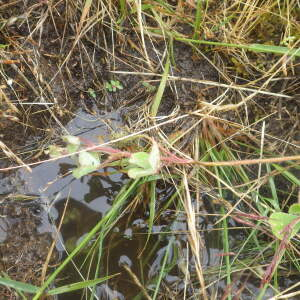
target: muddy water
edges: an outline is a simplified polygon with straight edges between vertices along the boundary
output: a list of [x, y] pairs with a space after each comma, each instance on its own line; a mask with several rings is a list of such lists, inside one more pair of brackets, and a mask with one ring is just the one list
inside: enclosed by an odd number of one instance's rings
[[[4, 177], [0, 183], [0, 194], [4, 197], [15, 195], [31, 195], [32, 197], [26, 201], [21, 201], [12, 206], [15, 210], [6, 209], [5, 213], [10, 216], [1, 220], [0, 238], [3, 244], [1, 249], [3, 262], [9, 260], [7, 252], [15, 252], [14, 257], [10, 257], [10, 265], [13, 265], [24, 244], [26, 249], [34, 247], [34, 241], [43, 237], [43, 242], [35, 246], [42, 248], [45, 253], [39, 254], [40, 259], [45, 260], [51, 241], [50, 235], [55, 236], [57, 232], [57, 226], [62, 216], [63, 210], [67, 202], [66, 212], [55, 251], [61, 260], [65, 255], [65, 251], [72, 251], [77, 243], [101, 218], [111, 207], [111, 203], [126, 180], [125, 176], [116, 172], [112, 174], [103, 176], [86, 176], [77, 180], [69, 172], [74, 166], [74, 162], [68, 158], [52, 162], [45, 162], [33, 168], [31, 174], [23, 168], [9, 177]], [[104, 139], [113, 132], [117, 132], [120, 127], [121, 121], [119, 113], [115, 112], [104, 116], [99, 113], [92, 115], [80, 110], [76, 112], [76, 117], [65, 126], [65, 130], [72, 135], [81, 136], [95, 142], [99, 142], [99, 138]], [[27, 235], [24, 239], [9, 238], [8, 229], [18, 236]], [[68, 277], [70, 282], [74, 282], [74, 279], [82, 280], [75, 273]], [[36, 255], [33, 249], [24, 253], [29, 257]], [[17, 269], [15, 278], [19, 279], [23, 270]], [[58, 299], [74, 299], [72, 295], [65, 295]], [[37, 264], [33, 263], [26, 268], [33, 269], [37, 268]], [[30, 279], [30, 283], [39, 284], [38, 279]], [[27, 244], [28, 236], [32, 236], [32, 242]], [[17, 226], [27, 228], [23, 230], [17, 230]], [[115, 170], [105, 169], [108, 173]], [[5, 266], [0, 266], [5, 272]]]
[[[43, 163], [34, 168], [32, 173], [29, 173], [25, 170], [20, 170], [18, 176], [20, 180], [26, 183], [27, 193], [39, 195], [41, 199], [47, 206], [51, 216], [56, 220], [60, 216], [55, 206], [59, 206], [68, 199], [70, 207], [78, 207], [79, 210], [84, 209], [87, 211], [92, 211], [100, 217], [110, 209], [110, 203], [118, 192], [124, 179], [121, 174], [117, 173], [109, 176], [86, 176], [80, 179], [76, 179], [70, 174], [70, 170], [74, 167], [74, 162], [68, 158]], [[102, 138], [109, 135], [112, 131], [116, 131], [120, 124], [120, 118], [118, 113], [114, 113], [110, 115], [98, 117], [91, 115], [80, 110], [76, 113], [76, 117], [65, 127], [69, 134], [84, 137], [94, 142], [97, 142], [98, 137]], [[86, 223], [79, 220], [78, 223]], [[47, 230], [47, 228], [41, 228], [41, 230]]]
[[[25, 170], [18, 171], [16, 177], [18, 181], [26, 185], [22, 189], [22, 193], [30, 194], [38, 196], [42, 204], [42, 208], [39, 216], [42, 220], [38, 227], [38, 232], [41, 234], [49, 232], [55, 237], [57, 230], [57, 226], [62, 216], [64, 208], [67, 202], [66, 212], [59, 235], [59, 239], [56, 245], [56, 250], [62, 260], [65, 255], [66, 251], [72, 251], [78, 242], [86, 233], [90, 231], [93, 227], [111, 207], [111, 203], [121, 188], [124, 181], [127, 180], [124, 175], [114, 172], [114, 174], [102, 176], [85, 176], [80, 179], [75, 179], [69, 171], [74, 167], [74, 163], [70, 158], [66, 158], [53, 162], [45, 162], [33, 168], [33, 172], [29, 173]], [[99, 142], [99, 138], [104, 139], [113, 132], [117, 132], [120, 127], [121, 122], [119, 113], [117, 112], [105, 115], [92, 115], [81, 110], [76, 112], [76, 117], [64, 127], [69, 134], [84, 137], [94, 142]], [[74, 269], [67, 269], [65, 276], [65, 283], [82, 280]], [[81, 294], [71, 293], [59, 297], [59, 299], [79, 299]], [[115, 170], [106, 169], [107, 172]], [[112, 291], [108, 293], [115, 295]]]
[[[53, 162], [46, 162], [34, 167], [32, 173], [20, 169], [15, 176], [15, 191], [24, 194], [37, 196], [41, 207], [39, 214], [41, 221], [37, 228], [39, 234], [51, 233], [54, 238], [57, 233], [57, 227], [67, 203], [66, 211], [56, 246], [60, 261], [66, 256], [66, 251], [71, 252], [77, 244], [93, 227], [110, 208], [112, 202], [124, 183], [128, 181], [128, 178], [112, 169], [106, 169], [107, 173], [113, 173], [103, 176], [89, 175], [77, 180], [69, 172], [74, 166], [74, 162], [69, 157]], [[143, 209], [137, 209], [129, 222], [127, 216], [120, 220], [107, 240], [107, 250], [104, 256], [101, 276], [120, 273], [117, 280], [112, 280], [107, 284], [102, 284], [97, 287], [97, 294], [100, 299], [133, 299], [140, 291], [120, 266], [125, 263], [139, 276], [155, 276], [159, 272], [166, 248], [167, 239], [161, 239], [158, 234], [149, 239], [149, 249], [156, 244], [155, 250], [147, 266], [141, 267], [138, 257], [144, 247], [147, 236], [147, 222], [148, 216]], [[83, 137], [97, 143], [99, 135], [104, 140], [113, 132], [117, 132], [121, 125], [121, 121], [119, 111], [103, 116], [94, 116], [79, 109], [74, 119], [64, 127], [70, 134]], [[70, 264], [61, 275], [63, 279], [58, 285], [76, 282], [82, 280], [77, 270]], [[187, 230], [184, 218], [180, 217], [173, 225], [171, 230]], [[75, 293], [70, 293], [59, 296], [59, 300], [80, 299], [82, 291]], [[163, 186], [158, 192], [166, 199], [173, 193], [173, 188]], [[168, 227], [165, 220], [163, 225], [154, 226], [153, 232], [157, 233]], [[181, 280], [178, 276], [168, 276], [167, 280], [173, 284]], [[84, 254], [75, 258], [78, 265], [85, 259]], [[181, 240], [186, 244], [186, 239], [184, 235], [178, 239], [178, 246]], [[45, 243], [44, 247], [48, 249], [49, 245]]]

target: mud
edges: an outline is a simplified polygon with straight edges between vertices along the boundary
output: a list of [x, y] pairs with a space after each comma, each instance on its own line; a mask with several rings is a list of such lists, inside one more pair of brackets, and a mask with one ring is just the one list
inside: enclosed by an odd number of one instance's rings
[[[9, 278], [39, 286], [42, 278], [42, 270], [48, 255], [52, 242], [52, 238], [50, 233], [40, 233], [38, 229], [41, 223], [40, 213], [42, 209], [38, 200], [33, 202], [15, 199], [7, 199], [3, 198], [1, 205], [1, 243], [0, 247], [1, 261], [1, 271], [5, 273]], [[0, 295], [1, 299], [19, 299], [15, 291], [1, 286], [0, 291]], [[49, 271], [54, 268], [58, 260], [58, 254], [55, 250], [49, 262]], [[16, 201], [12, 205], [11, 201]]]

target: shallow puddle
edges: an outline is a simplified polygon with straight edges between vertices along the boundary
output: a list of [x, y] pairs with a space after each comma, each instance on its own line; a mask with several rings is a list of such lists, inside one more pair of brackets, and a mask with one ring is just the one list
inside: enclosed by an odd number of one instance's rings
[[[56, 244], [56, 249], [61, 260], [65, 255], [65, 251], [72, 251], [78, 242], [101, 218], [111, 207], [111, 203], [119, 191], [126, 180], [126, 176], [107, 167], [105, 175], [98, 174], [85, 176], [80, 179], [75, 179], [69, 171], [74, 167], [74, 163], [69, 157], [52, 162], [44, 162], [32, 168], [32, 174], [24, 169], [18, 170], [13, 176], [3, 178], [0, 185], [0, 192], [3, 196], [8, 194], [13, 195], [31, 195], [30, 201], [22, 201], [22, 206], [31, 207], [38, 207], [38, 209], [29, 209], [29, 214], [34, 214], [39, 220], [36, 225], [37, 228], [31, 227], [26, 234], [39, 236], [47, 233], [51, 233], [53, 239], [57, 234], [57, 227], [63, 215], [63, 211], [67, 201], [66, 213], [63, 218], [62, 226], [59, 232], [59, 238]], [[71, 135], [81, 136], [94, 142], [99, 142], [99, 138], [103, 140], [113, 132], [117, 132], [121, 125], [121, 120], [118, 112], [113, 113], [102, 116], [95, 116], [80, 110], [76, 112], [76, 117], [65, 126], [66, 131]], [[6, 230], [11, 224], [13, 227], [14, 218], [9, 218], [4, 221], [2, 219], [0, 240], [5, 243], [7, 236]], [[77, 275], [75, 274], [70, 276], [69, 281], [73, 282]], [[60, 299], [71, 299], [68, 295], [60, 296]], [[24, 218], [24, 214], [19, 214], [15, 219]], [[43, 245], [49, 247], [49, 243]]]
[[[182, 212], [166, 210], [152, 228], [152, 233], [148, 240], [148, 226], [149, 212], [146, 203], [133, 208], [132, 214], [128, 213], [121, 218], [105, 239], [100, 269], [100, 277], [120, 273], [116, 278], [97, 286], [96, 291], [98, 299], [145, 299], [140, 289], [134, 282], [133, 278], [123, 266], [128, 266], [132, 273], [136, 275], [143, 285], [154, 292], [156, 287], [155, 283], [168, 252], [167, 265], [172, 266], [171, 270], [165, 278], [161, 289], [174, 293], [173, 299], [185, 293], [191, 296], [199, 291], [193, 290], [194, 282], [198, 286], [193, 257], [188, 246], [186, 214]], [[42, 220], [36, 225], [38, 233], [34, 239], [42, 241], [35, 246], [43, 249], [45, 253], [41, 256], [41, 261], [49, 248], [49, 238], [39, 238], [45, 234], [51, 234], [53, 239], [59, 237], [56, 245], [57, 261], [62, 261], [66, 256], [66, 250], [69, 254], [87, 233], [91, 230], [112, 207], [112, 203], [124, 184], [128, 182], [127, 176], [111, 168], [107, 168], [91, 175], [85, 176], [80, 179], [75, 179], [70, 172], [74, 166], [74, 162], [68, 157], [57, 161], [45, 162], [33, 168], [31, 174], [24, 169], [17, 171], [11, 181], [14, 194], [30, 195], [34, 198], [32, 203], [36, 203], [30, 211]], [[220, 235], [211, 224], [215, 222], [201, 215], [197, 219], [204, 244], [201, 255], [203, 269], [213, 271], [208, 277], [215, 282], [209, 290], [210, 295], [226, 293], [227, 285], [225, 279], [218, 278], [218, 269], [223, 259], [221, 255], [223, 251]], [[69, 134], [83, 137], [94, 142], [99, 142], [99, 137], [104, 140], [109, 137], [112, 132], [116, 132], [120, 129], [122, 124], [120, 114], [116, 112], [101, 116], [95, 116], [79, 110], [73, 120], [68, 123], [65, 127]], [[80, 281], [86, 278], [87, 271], [93, 273], [95, 269], [96, 261], [77, 269], [84, 262], [87, 253], [84, 251], [75, 258], [76, 267], [72, 264], [68, 265], [60, 275], [57, 286]], [[158, 208], [168, 201], [175, 191], [174, 187], [161, 182], [156, 188], [158, 199]], [[58, 300], [81, 299], [83, 291], [59, 295]], [[252, 295], [248, 296], [245, 290], [243, 299], [253, 299], [253, 294], [258, 294], [259, 290], [251, 283], [247, 283], [247, 289], [251, 291]], [[0, 219], [2, 229], [0, 233], [1, 240], [5, 245], [7, 236], [7, 224]], [[230, 237], [232, 241], [244, 238], [242, 234], [236, 230], [230, 230]], [[10, 184], [5, 184], [5, 177], [0, 184], [1, 193], [8, 193]], [[190, 270], [191, 278], [185, 276], [187, 266]], [[63, 217], [62, 225], [58, 235], [58, 224]], [[240, 279], [236, 283], [237, 287], [240, 283]], [[237, 226], [233, 223], [228, 226]]]

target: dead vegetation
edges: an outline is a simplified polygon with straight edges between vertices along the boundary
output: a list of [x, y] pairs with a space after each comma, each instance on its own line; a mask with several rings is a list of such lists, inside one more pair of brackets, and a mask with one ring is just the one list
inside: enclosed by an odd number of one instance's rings
[[[284, 211], [297, 200], [297, 190], [299, 186], [300, 110], [300, 73], [299, 56], [288, 51], [299, 49], [300, 24], [299, 16], [300, 4], [297, 0], [231, 1], [124, 1], [26, 0], [0, 1], [0, 126], [2, 157], [2, 169], [24, 167], [45, 159], [44, 150], [52, 143], [68, 133], [64, 125], [81, 109], [95, 115], [121, 109], [125, 125], [117, 135], [112, 132], [110, 146], [132, 152], [148, 149], [152, 137], [174, 161], [162, 169], [162, 178], [175, 189], [170, 206], [158, 204], [157, 217], [147, 221], [152, 224], [161, 219], [165, 208], [171, 208], [186, 217], [187, 233], [186, 246], [181, 240], [179, 248], [185, 255], [177, 271], [176, 292], [171, 298], [212, 299], [230, 299], [235, 295], [259, 294], [247, 284], [252, 280], [260, 281], [263, 277], [261, 269], [270, 263], [270, 255], [263, 256], [265, 252], [277, 253], [275, 245], [271, 250], [267, 243], [278, 244], [266, 222], [256, 224], [239, 217], [239, 212], [258, 217], [274, 211]], [[219, 260], [218, 271], [215, 266], [205, 265], [203, 251], [206, 242], [199, 226], [203, 213], [216, 216], [209, 225], [223, 231], [221, 247], [225, 258]], [[154, 280], [161, 290], [150, 288], [132, 271], [132, 280], [147, 297], [170, 299], [164, 293], [174, 287], [158, 276]], [[299, 271], [298, 260], [299, 244], [296, 238], [285, 246], [291, 255], [284, 258], [276, 276], [282, 279], [286, 271]], [[134, 198], [137, 208], [141, 203], [141, 195], [149, 195], [142, 201], [151, 203], [155, 187], [146, 182]], [[275, 297], [289, 293], [287, 286], [268, 280], [264, 286], [271, 289]], [[242, 228], [244, 241], [233, 241], [231, 234], [237, 226]], [[111, 93], [106, 86], [113, 80], [119, 82], [124, 88]], [[202, 194], [207, 194], [214, 208], [213, 212], [207, 213]], [[247, 45], [265, 45], [264, 51], [253, 51]], [[231, 217], [240, 220], [230, 227]], [[167, 243], [170, 251], [174, 245], [170, 238]], [[285, 53], [276, 54], [279, 45]], [[161, 263], [162, 274], [167, 267]], [[232, 251], [236, 258], [230, 259]], [[129, 137], [134, 140], [126, 143]], [[252, 161], [254, 166], [247, 165]]]

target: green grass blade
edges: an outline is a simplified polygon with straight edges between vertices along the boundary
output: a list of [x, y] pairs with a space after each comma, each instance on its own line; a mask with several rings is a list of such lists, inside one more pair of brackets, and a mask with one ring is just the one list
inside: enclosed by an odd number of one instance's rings
[[[269, 185], [271, 190], [272, 198], [272, 204], [274, 208], [276, 211], [280, 211], [279, 199], [278, 199], [276, 187], [275, 181], [273, 176], [269, 176]], [[271, 171], [271, 168], [269, 164], [266, 164], [267, 171], [270, 175]]]
[[260, 44], [252, 44], [248, 46], [249, 48], [247, 49], [256, 52], [270, 53], [287, 55], [296, 56], [300, 56], [300, 48], [292, 49], [287, 48], [289, 47], [277, 46]]
[[121, 19], [123, 20], [127, 14], [126, 4], [126, 0], [119, 0], [120, 8], [121, 15]]
[[0, 277], [0, 284], [5, 286], [8, 287], [12, 288], [16, 290], [25, 292], [35, 294], [39, 289], [40, 288], [33, 285], [25, 283], [24, 283], [7, 278]]
[[84, 281], [66, 285], [50, 290], [46, 293], [49, 295], [56, 295], [71, 292], [73, 291], [82, 289], [93, 286], [102, 282], [110, 279], [114, 277], [119, 274], [113, 274], [115, 275], [107, 276], [102, 278]]
[[[224, 218], [222, 222], [223, 226], [223, 230], [222, 232], [224, 252], [227, 253], [230, 251], [229, 243], [228, 226], [227, 222], [227, 218]], [[230, 286], [232, 282], [231, 277], [231, 270], [230, 257], [226, 255], [225, 257], [226, 269], [226, 281], [228, 286]], [[225, 211], [224, 207], [221, 207], [221, 214], [224, 215], [226, 214]], [[229, 300], [233, 299], [232, 298], [230, 293], [227, 298]]]
[[168, 55], [167, 60], [165, 66], [163, 75], [157, 92], [155, 96], [154, 101], [151, 108], [151, 115], [152, 117], [156, 117], [161, 101], [166, 85], [167, 79], [169, 73], [170, 65], [170, 60]]
[[152, 298], [152, 300], [155, 300], [157, 296], [160, 286], [160, 285], [165, 273], [166, 264], [170, 253], [170, 249], [176, 237], [172, 236], [169, 241], [168, 246], [167, 246], [161, 269], [158, 279], [156, 283], [156, 288], [154, 294]]
[[[102, 231], [99, 235], [99, 236], [94, 244], [97, 248], [98, 246], [98, 254], [96, 266], [96, 270], [94, 275], [94, 279], [97, 279], [98, 275], [99, 277], [100, 270], [100, 266], [102, 255], [104, 239], [106, 235], [105, 236], [105, 232]], [[91, 292], [90, 296], [90, 300], [93, 300], [95, 292], [95, 290], [96, 286], [94, 286]]]
[[[222, 222], [223, 226], [222, 234], [223, 246], [224, 252], [227, 253], [230, 251], [229, 240], [228, 227], [227, 218], [224, 218]], [[231, 269], [230, 258], [229, 256], [225, 256], [226, 272], [226, 281], [228, 286], [230, 286], [232, 282], [231, 277]], [[218, 184], [219, 192], [220, 196], [223, 197], [221, 184], [218, 180]], [[218, 177], [220, 177], [219, 171], [217, 167], [215, 167], [215, 172]], [[224, 217], [225, 213], [226, 215], [224, 207], [221, 207], [221, 213]], [[231, 293], [227, 296], [227, 298], [228, 300], [232, 300]]]
[[203, 17], [202, 14], [202, 1], [197, 1], [196, 16], [195, 18], [194, 29], [193, 39], [198, 39], [199, 37], [199, 33]]
[[255, 52], [260, 52], [278, 54], [288, 55], [293, 56], [300, 57], [300, 48], [293, 49], [289, 49], [288, 47], [277, 46], [258, 44], [251, 44], [247, 45], [239, 44], [235, 44], [219, 42], [209, 41], [203, 40], [199, 40], [183, 38], [178, 36], [174, 36], [174, 39], [179, 41], [198, 44], [203, 44], [215, 46], [219, 46], [235, 48], [243, 49]]
[[149, 225], [148, 235], [145, 247], [146, 247], [147, 243], [148, 243], [152, 230], [155, 216], [156, 200], [156, 181], [152, 181], [151, 183], [150, 194], [150, 200], [149, 209], [150, 213], [149, 214], [149, 218], [148, 227]]
[[298, 185], [296, 186], [300, 186], [300, 180], [294, 175], [283, 167], [277, 164], [272, 164], [273, 168], [274, 167], [279, 171], [280, 171], [283, 176], [292, 183]]

